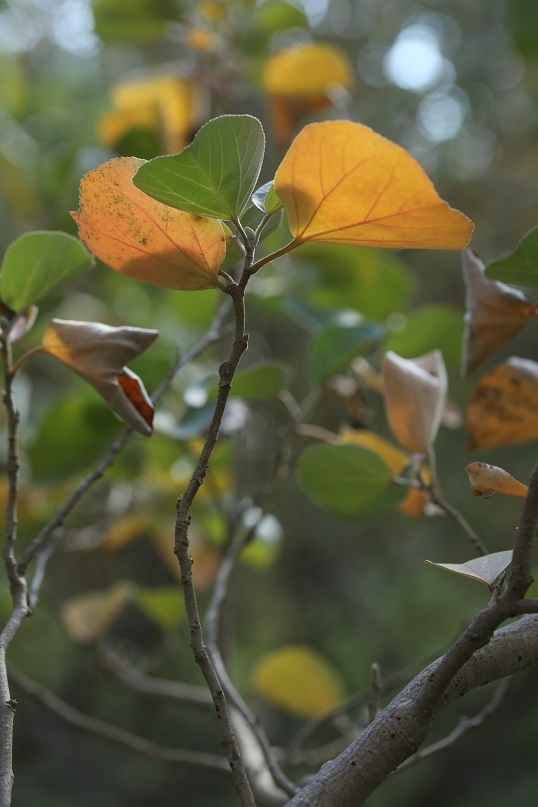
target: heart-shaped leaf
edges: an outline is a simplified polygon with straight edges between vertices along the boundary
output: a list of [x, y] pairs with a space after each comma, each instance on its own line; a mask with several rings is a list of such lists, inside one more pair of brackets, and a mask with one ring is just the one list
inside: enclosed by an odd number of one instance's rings
[[488, 278], [506, 283], [527, 287], [538, 287], [538, 227], [535, 227], [524, 236], [513, 253], [507, 257], [491, 263], [484, 272]]
[[387, 464], [375, 453], [365, 448], [353, 445], [314, 445], [307, 448], [301, 456], [298, 465], [298, 475], [304, 489], [314, 502], [334, 515], [343, 518], [351, 518], [389, 509], [399, 503], [405, 495], [407, 491], [393, 483], [393, 473]]
[[463, 252], [463, 270], [466, 287], [466, 307], [463, 355], [463, 371], [465, 376], [470, 375], [475, 368], [518, 333], [538, 312], [538, 306], [528, 303], [522, 293], [507, 286], [503, 283], [491, 280], [484, 276], [484, 264], [472, 250], [468, 249]]
[[500, 576], [510, 564], [512, 560], [512, 550], [493, 553], [473, 559], [461, 564], [437, 563], [427, 560], [426, 564], [438, 567], [459, 575], [471, 578], [487, 585], [491, 588]]
[[482, 462], [474, 462], [467, 465], [465, 469], [468, 475], [472, 490], [474, 495], [489, 498], [497, 493], [510, 496], [522, 497], [526, 497], [528, 490], [527, 486], [518, 481], [506, 471], [499, 467]]
[[141, 166], [133, 181], [136, 187], [154, 199], [174, 208], [200, 216], [207, 216], [237, 222], [250, 199], [259, 175], [264, 156], [265, 138], [261, 123], [254, 117], [247, 115], [226, 115], [210, 121], [199, 130], [192, 144], [177, 155], [156, 158]]
[[468, 450], [484, 449], [502, 445], [513, 445], [538, 439], [538, 363], [533, 361], [516, 357], [512, 357], [506, 362], [498, 366], [490, 373], [480, 379], [473, 392], [467, 408], [467, 424], [468, 442], [467, 446]]
[[93, 257], [77, 239], [65, 233], [48, 231], [40, 231], [25, 234], [12, 243], [7, 249], [3, 259], [0, 278], [0, 297], [13, 311], [21, 311], [40, 300], [55, 289], [64, 285], [90, 268], [94, 262]]
[[319, 653], [305, 646], [297, 645], [288, 645], [273, 651], [262, 657], [253, 671], [251, 684], [254, 691], [271, 703], [289, 713], [303, 717], [314, 717], [334, 707], [343, 699], [345, 692], [343, 683], [337, 670]]
[[85, 175], [80, 184], [80, 210], [71, 214], [78, 225], [80, 238], [96, 256], [111, 268], [142, 281], [172, 289], [193, 290], [213, 288], [218, 285], [218, 270], [225, 256], [225, 236], [220, 222], [171, 209], [153, 200], [134, 187], [132, 180], [134, 174], [144, 161], [134, 157], [113, 159]]
[[306, 126], [294, 141], [277, 171], [275, 178], [275, 189], [284, 204], [291, 232], [297, 245], [311, 240], [354, 245], [364, 245], [400, 248], [461, 249], [468, 243], [474, 225], [464, 216], [441, 200], [422, 168], [405, 150], [363, 125], [346, 121], [330, 121]]

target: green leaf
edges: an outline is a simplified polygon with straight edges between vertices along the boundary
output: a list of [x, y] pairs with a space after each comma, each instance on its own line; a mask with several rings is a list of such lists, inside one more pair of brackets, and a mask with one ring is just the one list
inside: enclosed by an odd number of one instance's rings
[[362, 447], [350, 445], [315, 445], [306, 449], [300, 458], [298, 465], [298, 475], [304, 489], [314, 502], [334, 515], [343, 518], [352, 518], [392, 508], [405, 497], [407, 490], [393, 483], [391, 470], [378, 455]]
[[29, 449], [29, 453], [35, 481], [50, 483], [65, 479], [72, 475], [86, 470], [99, 460], [122, 428], [122, 424], [114, 416], [108, 406], [102, 405], [93, 391], [89, 388], [78, 395], [72, 393], [49, 408], [40, 424], [39, 429]]
[[94, 29], [96, 34], [105, 41], [112, 42], [142, 42], [154, 40], [163, 36], [165, 26], [168, 22], [177, 18], [177, 8], [173, 0], [125, 0], [93, 0], [92, 8], [94, 17]]
[[163, 631], [175, 630], [184, 620], [185, 614], [183, 599], [177, 586], [162, 586], [138, 589], [134, 599], [139, 608]]
[[[232, 385], [230, 396], [251, 399], [265, 399], [278, 397], [281, 391], [289, 385], [292, 374], [292, 367], [284, 361], [268, 361], [259, 363], [236, 373]], [[188, 388], [185, 393], [185, 399], [189, 405], [194, 406], [204, 407], [207, 401], [217, 399], [218, 387], [214, 374], [197, 381]]]
[[493, 553], [473, 559], [461, 564], [441, 563], [435, 563], [426, 559], [426, 564], [438, 567], [459, 575], [471, 578], [487, 585], [491, 588], [499, 577], [511, 563], [512, 559], [512, 550]]
[[314, 269], [316, 273], [314, 286], [308, 293], [308, 299], [314, 305], [329, 308], [353, 308], [363, 314], [366, 318], [384, 322], [392, 312], [405, 310], [412, 293], [414, 285], [414, 279], [406, 265], [393, 254], [386, 250], [369, 248], [358, 248], [330, 244], [312, 243], [303, 245], [300, 250], [292, 254], [293, 261], [306, 271]]
[[268, 214], [272, 214], [283, 208], [283, 204], [274, 189], [274, 179], [259, 188], [252, 196], [252, 203], [261, 211]]
[[524, 236], [513, 253], [505, 258], [494, 262], [488, 265], [484, 274], [490, 279], [504, 282], [509, 284], [527, 287], [538, 287], [538, 227], [535, 227]]
[[249, 115], [226, 115], [210, 121], [199, 130], [192, 144], [177, 155], [158, 157], [142, 165], [133, 179], [135, 186], [151, 197], [167, 205], [193, 214], [237, 222], [249, 201], [257, 181], [263, 160], [265, 144], [265, 137], [260, 121]]
[[93, 257], [78, 239], [65, 233], [48, 231], [26, 233], [11, 244], [6, 251], [2, 264], [0, 280], [0, 296], [5, 303], [15, 311], [22, 311], [57, 288], [64, 285], [91, 267], [94, 262]]
[[316, 382], [322, 383], [332, 376], [344, 369], [354, 357], [371, 349], [385, 335], [385, 329], [382, 325], [373, 323], [362, 323], [358, 324], [331, 324], [320, 332], [313, 341], [309, 363], [309, 371]]
[[441, 350], [445, 363], [449, 366], [459, 366], [464, 325], [461, 312], [451, 306], [441, 305], [427, 305], [410, 314], [405, 325], [401, 331], [388, 333], [384, 343], [386, 350], [391, 350], [404, 358], [412, 358], [429, 352], [435, 349]]

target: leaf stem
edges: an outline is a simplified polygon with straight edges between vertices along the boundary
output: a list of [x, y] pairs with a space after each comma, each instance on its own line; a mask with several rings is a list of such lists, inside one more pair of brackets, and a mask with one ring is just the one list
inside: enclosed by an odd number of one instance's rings
[[289, 253], [300, 246], [300, 242], [295, 239], [286, 245], [272, 253], [260, 259], [253, 264], [250, 270], [250, 274], [254, 274], [260, 270], [263, 266]]

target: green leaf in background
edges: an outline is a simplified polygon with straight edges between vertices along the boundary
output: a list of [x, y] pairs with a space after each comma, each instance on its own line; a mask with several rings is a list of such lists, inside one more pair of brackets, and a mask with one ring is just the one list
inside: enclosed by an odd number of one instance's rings
[[210, 121], [199, 130], [192, 144], [177, 155], [158, 157], [142, 165], [133, 179], [135, 186], [154, 199], [177, 209], [198, 215], [233, 221], [237, 221], [249, 201], [257, 181], [263, 160], [265, 145], [265, 137], [260, 121], [249, 115], [226, 115]]
[[[236, 373], [229, 396], [252, 399], [277, 398], [283, 389], [289, 386], [292, 375], [291, 365], [281, 361], [268, 361], [259, 363]], [[185, 400], [191, 406], [205, 407], [207, 402], [217, 398], [218, 387], [214, 374], [193, 383], [185, 392]]]
[[368, 351], [380, 341], [385, 333], [385, 329], [380, 323], [366, 323], [331, 324], [323, 329], [315, 338], [312, 344], [309, 362], [309, 370], [314, 380], [318, 383], [322, 383], [345, 368], [354, 357]]
[[404, 310], [407, 306], [414, 288], [414, 279], [407, 267], [397, 256], [387, 250], [349, 247], [329, 244], [304, 244], [299, 251], [291, 256], [293, 260], [306, 268], [310, 266], [318, 271], [315, 285], [308, 293], [308, 301], [316, 306], [353, 308], [369, 319], [385, 321], [391, 313]]
[[268, 33], [276, 33], [287, 28], [299, 28], [307, 26], [308, 23], [305, 14], [293, 5], [289, 3], [278, 0], [272, 0], [272, 2], [259, 5], [257, 11], [254, 23], [258, 29]]
[[402, 330], [387, 334], [384, 344], [385, 350], [391, 350], [404, 358], [413, 358], [437, 349], [441, 350], [444, 359], [447, 366], [458, 366], [460, 359], [464, 325], [461, 313], [455, 308], [444, 305], [427, 305], [410, 314], [405, 325]]
[[535, 227], [524, 236], [513, 253], [505, 258], [495, 261], [487, 266], [484, 274], [490, 279], [500, 281], [514, 285], [532, 287], [538, 287], [538, 227]]
[[73, 474], [80, 473], [89, 468], [100, 459], [123, 426], [106, 405], [102, 405], [92, 391], [90, 389], [78, 396], [73, 393], [48, 409], [29, 448], [29, 454], [35, 481], [49, 483], [66, 479]]
[[274, 189], [274, 179], [258, 188], [252, 196], [252, 203], [261, 211], [268, 214], [272, 214], [283, 208], [283, 204]]
[[163, 631], [176, 630], [185, 619], [185, 611], [183, 599], [177, 586], [161, 586], [156, 587], [137, 589], [134, 599], [137, 605], [145, 614], [151, 620]]
[[338, 517], [351, 518], [389, 509], [396, 505], [405, 497], [407, 489], [392, 482], [393, 474], [387, 464], [376, 454], [362, 447], [350, 445], [324, 445], [309, 446], [301, 455], [298, 465], [298, 473], [300, 481], [305, 491], [316, 504]]
[[124, 0], [93, 0], [92, 7], [94, 19], [94, 32], [102, 39], [107, 42], [142, 42], [151, 41], [162, 37], [166, 24], [172, 20], [177, 20], [178, 10], [173, 0]]
[[438, 567], [459, 575], [473, 579], [492, 587], [499, 577], [511, 563], [512, 559], [512, 550], [507, 550], [494, 553], [472, 559], [462, 564], [438, 563], [426, 560], [426, 564]]
[[536, 36], [536, 31], [538, 27], [538, 5], [535, 0], [512, 0], [507, 6], [508, 17], [507, 21], [511, 31], [512, 37], [518, 50], [523, 57], [533, 62], [538, 62], [538, 40]]
[[35, 303], [55, 289], [64, 285], [91, 267], [94, 262], [93, 257], [78, 239], [65, 233], [48, 231], [40, 231], [25, 234], [12, 243], [6, 251], [2, 264], [0, 279], [0, 297], [13, 311], [20, 311]]

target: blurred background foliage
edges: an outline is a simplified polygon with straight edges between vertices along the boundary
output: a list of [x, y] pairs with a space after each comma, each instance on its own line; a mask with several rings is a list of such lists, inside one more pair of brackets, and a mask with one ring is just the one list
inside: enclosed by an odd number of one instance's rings
[[[183, 149], [203, 122], [221, 113], [251, 113], [261, 118], [268, 136], [268, 154], [260, 181], [269, 181], [295, 132], [308, 121], [343, 117], [361, 121], [407, 148], [426, 169], [442, 196], [476, 222], [473, 246], [487, 262], [509, 251], [536, 222], [538, 195], [538, 7], [533, 0], [305, 0], [256, 2], [248, 0], [2, 0], [0, 14], [0, 247], [32, 228], [77, 231], [67, 212], [76, 208], [81, 174], [116, 155], [150, 157]], [[453, 420], [438, 438], [439, 473], [447, 497], [464, 512], [493, 552], [511, 547], [521, 503], [511, 499], [476, 500], [470, 494], [463, 466], [476, 458], [492, 462], [525, 480], [533, 463], [533, 445], [467, 454], [461, 415], [473, 383], [459, 377], [464, 292], [456, 253], [372, 251], [312, 244], [257, 275], [247, 302], [251, 341], [245, 366], [274, 363], [245, 375], [231, 404], [209, 479], [196, 504], [193, 531], [194, 568], [202, 607], [207, 602], [221, 549], [239, 506], [244, 529], [255, 516], [253, 501], [272, 474], [290, 417], [278, 394], [284, 386], [299, 400], [318, 391], [307, 420], [337, 433], [343, 426], [368, 427], [389, 437], [375, 383], [375, 371], [385, 348], [411, 357], [439, 346], [449, 369]], [[121, 725], [164, 744], [218, 751], [212, 716], [194, 709], [148, 701], [122, 688], [101, 669], [93, 640], [113, 642], [132, 663], [153, 674], [200, 683], [191, 658], [178, 590], [178, 570], [172, 551], [175, 498], [188, 477], [210, 410], [210, 386], [227, 347], [226, 339], [180, 373], [159, 409], [153, 439], [134, 438], [106, 479], [79, 506], [50, 565], [40, 607], [13, 644], [11, 660], [83, 711]], [[337, 520], [311, 504], [292, 475], [278, 490], [270, 510], [236, 575], [228, 626], [230, 667], [244, 694], [261, 715], [275, 744], [286, 744], [305, 718], [256, 694], [254, 669], [269, 651], [297, 644], [318, 652], [329, 666], [335, 691], [350, 694], [368, 685], [371, 662], [378, 662], [384, 676], [441, 652], [488, 596], [487, 588], [423, 565], [423, 560], [461, 562], [473, 552], [447, 519], [408, 518], [397, 511], [350, 521]], [[21, 695], [16, 724], [16, 782], [14, 804], [59, 807], [192, 804], [225, 807], [236, 803], [231, 784], [215, 775], [167, 767], [79, 735]], [[44, 356], [29, 363], [16, 382], [22, 416], [23, 487], [20, 510], [21, 541], [30, 540], [122, 428], [92, 389]], [[537, 672], [523, 675], [487, 727], [446, 753], [388, 782], [369, 802], [376, 807], [528, 804], [538, 788], [538, 774], [531, 755], [537, 710], [528, 707]], [[52, 316], [160, 329], [158, 342], [132, 366], [152, 391], [178, 354], [194, 346], [213, 317], [217, 292], [176, 293], [139, 284], [99, 265], [64, 292], [48, 298], [20, 349], [32, 347]], [[536, 359], [536, 325], [532, 325], [495, 359], [513, 354]], [[462, 713], [480, 709], [484, 694], [477, 693], [443, 717], [433, 736], [442, 736]], [[287, 238], [284, 224], [271, 233], [263, 249], [274, 249]], [[98, 592], [99, 619], [83, 610], [90, 592]], [[372, 346], [361, 329], [363, 320], [384, 333]], [[357, 356], [366, 352], [373, 384]], [[295, 437], [293, 454], [308, 442]]]

